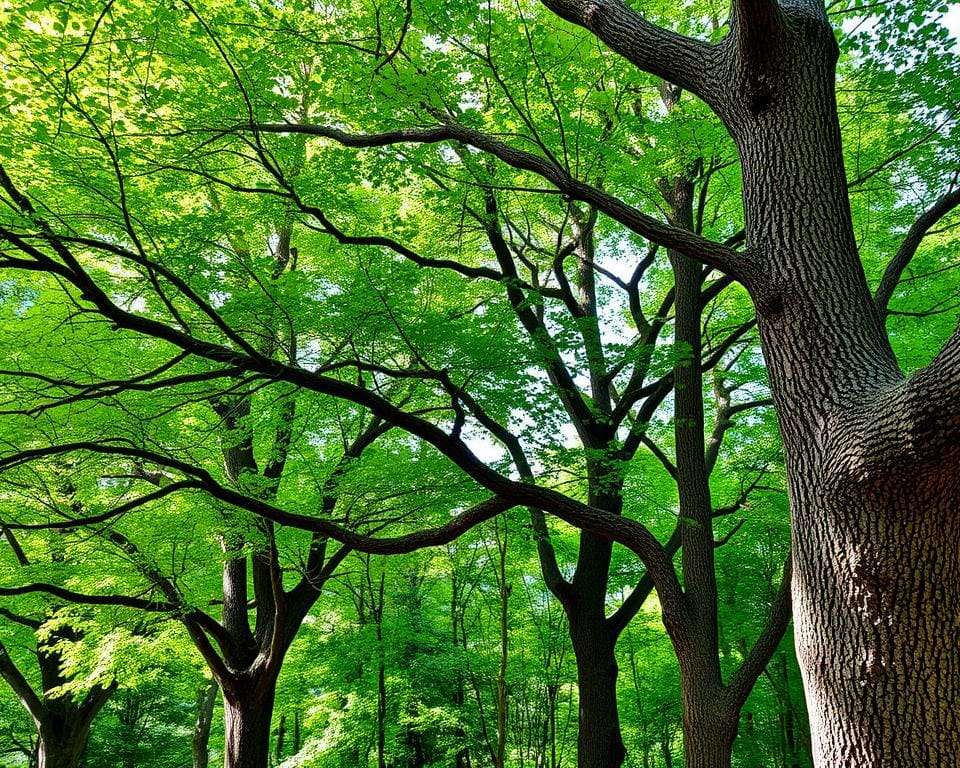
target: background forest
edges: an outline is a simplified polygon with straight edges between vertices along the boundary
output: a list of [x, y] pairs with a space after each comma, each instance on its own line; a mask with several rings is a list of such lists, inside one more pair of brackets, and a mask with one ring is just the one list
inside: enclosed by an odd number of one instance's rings
[[[751, 297], [730, 275], [686, 257], [684, 235], [742, 252], [746, 240], [740, 163], [734, 141], [704, 103], [677, 85], [640, 70], [580, 29], [537, 2], [189, 2], [0, 0], [0, 735], [0, 765], [48, 768], [310, 766], [580, 768], [812, 765], [811, 734], [789, 620], [791, 525], [784, 460]], [[957, 310], [960, 84], [954, 3], [831, 1], [825, 8], [840, 46], [836, 92], [857, 246], [896, 353], [908, 373], [927, 363], [955, 329]], [[649, 0], [625, 5], [665, 28], [715, 44], [731, 32], [725, 2]]]

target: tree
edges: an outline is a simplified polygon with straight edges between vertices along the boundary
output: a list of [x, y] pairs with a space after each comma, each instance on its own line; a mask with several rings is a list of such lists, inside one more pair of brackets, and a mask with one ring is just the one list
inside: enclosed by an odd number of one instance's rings
[[[85, 635], [75, 618], [61, 613], [63, 606], [35, 604], [20, 610], [16, 605], [0, 608], [6, 642], [0, 641], [0, 676], [13, 692], [36, 729], [34, 752], [27, 757], [40, 768], [79, 768], [87, 750], [92, 723], [117, 688], [113, 679], [101, 679], [89, 684], [65, 667], [65, 654], [70, 645], [81, 641]], [[12, 532], [0, 522], [0, 527], [14, 557], [18, 570], [30, 569], [36, 564]], [[9, 641], [15, 637], [18, 645], [24, 642], [25, 629], [30, 635], [26, 660], [7, 649], [16, 647]], [[58, 541], [47, 541], [45, 555], [52, 553], [55, 562], [64, 560], [64, 554]], [[72, 494], [68, 485], [67, 494]]]
[[[330, 234], [346, 245], [386, 246], [415, 264], [447, 269], [455, 273], [496, 283], [500, 302], [526, 337], [514, 342], [507, 333], [485, 333], [503, 354], [509, 344], [520, 349], [507, 376], [541, 390], [540, 403], [535, 405], [521, 393], [519, 400], [495, 402], [492, 395], [507, 379], [499, 370], [495, 379], [487, 362], [478, 359], [486, 350], [470, 350], [469, 334], [476, 331], [476, 324], [466, 325], [467, 331], [441, 342], [416, 340], [417, 319], [402, 315], [403, 301], [397, 298], [396, 284], [389, 299], [379, 298], [396, 327], [397, 345], [408, 347], [401, 363], [388, 367], [380, 361], [384, 353], [381, 342], [372, 355], [350, 338], [349, 355], [341, 351], [341, 358], [325, 367], [336, 376], [354, 369], [361, 381], [360, 389], [366, 388], [363, 378], [371, 375], [377, 383], [376, 398], [385, 403], [381, 381], [412, 380], [441, 404], [431, 406], [449, 411], [445, 401], [453, 398], [453, 435], [440, 450], [451, 458], [462, 449], [460, 421], [471, 420], [471, 427], [502, 443], [523, 481], [551, 482], [550, 473], [532, 470], [543, 449], [536, 450], [529, 456], [521, 438], [537, 441], [536, 434], [523, 435], [515, 428], [504, 426], [512, 409], [521, 408], [552, 420], [564, 417], [576, 433], [580, 449], [574, 459], [584, 473], [583, 495], [592, 507], [616, 519], [624, 510], [624, 468], [645, 445], [655, 449], [646, 430], [669, 393], [676, 378], [681, 383], [676, 400], [683, 403], [681, 418], [676, 419], [679, 433], [687, 437], [677, 442], [678, 469], [659, 451], [667, 470], [683, 481], [679, 513], [682, 522], [665, 546], [637, 527], [674, 592], [674, 598], [699, 607], [681, 618], [690, 637], [698, 640], [679, 649], [689, 665], [708, 671], [702, 675], [686, 675], [684, 682], [689, 713], [687, 734], [690, 748], [719, 761], [728, 761], [739, 708], [786, 622], [786, 593], [772, 614], [769, 632], [747, 657], [742, 674], [732, 681], [731, 694], [723, 699], [724, 717], [715, 717], [718, 706], [714, 700], [724, 685], [720, 678], [717, 642], [716, 586], [713, 571], [713, 510], [708, 487], [710, 473], [719, 452], [719, 445], [735, 413], [744, 411], [750, 403], [726, 404], [718, 410], [710, 451], [704, 446], [700, 369], [720, 365], [726, 352], [740, 344], [753, 322], [739, 322], [707, 350], [701, 343], [701, 320], [704, 310], [728, 282], [722, 279], [704, 286], [707, 274], [690, 265], [683, 271], [687, 291], [678, 293], [680, 302], [674, 302], [674, 290], [662, 289], [654, 305], [656, 316], [648, 320], [641, 305], [641, 283], [650, 277], [656, 254], [655, 248], [643, 259], [627, 281], [612, 281], [624, 295], [618, 299], [631, 317], [636, 338], [627, 345], [606, 343], [601, 323], [602, 297], [606, 287], [597, 280], [604, 272], [597, 266], [597, 250], [603, 243], [597, 232], [597, 209], [566, 203], [558, 207], [549, 202], [517, 206], [491, 182], [489, 169], [473, 166], [464, 155], [459, 158], [481, 192], [461, 204], [460, 216], [473, 220], [483, 239], [474, 245], [479, 251], [470, 258], [483, 258], [483, 248], [492, 249], [498, 269], [471, 267], [451, 260], [423, 259], [406, 246], [383, 238], [351, 238], [343, 234], [296, 187], [304, 166], [303, 140], [282, 143], [288, 150], [283, 162], [274, 163], [259, 134], [255, 141], [257, 157], [280, 190], [270, 190], [284, 198], [284, 226], [275, 228], [278, 240], [275, 257], [279, 254], [280, 268], [274, 280], [287, 264], [296, 264], [291, 249], [290, 210], [307, 217], [303, 225]], [[641, 578], [632, 595], [611, 616], [607, 617], [609, 568], [613, 545], [609, 538], [588, 530], [581, 537], [576, 565], [569, 580], [563, 576], [542, 512], [533, 505], [533, 518], [547, 584], [563, 605], [569, 619], [580, 678], [580, 761], [583, 766], [620, 764], [625, 754], [618, 722], [615, 644], [624, 627], [655, 586], [651, 577]], [[301, 365], [295, 342], [262, 344], [263, 321], [256, 317], [255, 330], [246, 331], [256, 340], [246, 340], [238, 329], [252, 322], [249, 317], [231, 310], [237, 305], [234, 278], [228, 271], [223, 286], [211, 287], [208, 282], [189, 288], [179, 276], [177, 289], [200, 309], [201, 324], [211, 319], [244, 353], [271, 359], [275, 357], [293, 368]], [[218, 402], [218, 413], [226, 425], [232, 444], [224, 452], [228, 480], [234, 494], [257, 497], [260, 501], [273, 499], [274, 469], [283, 469], [286, 446], [281, 446], [280, 459], [272, 459], [261, 480], [268, 486], [265, 493], [245, 488], [240, 476], [257, 474], [252, 454], [252, 440], [244, 436], [243, 420], [250, 416], [247, 399], [233, 395]], [[694, 217], [703, 221], [707, 184], [718, 169], [711, 160], [708, 170], [705, 163], [694, 164], [703, 172], [688, 171], [678, 178], [677, 195], [664, 186], [668, 207], [689, 218], [688, 228], [694, 229]], [[107, 177], [106, 184], [123, 186], [121, 208], [133, 210], [133, 190], [122, 154], [107, 135], [97, 131], [96, 143], [111, 159], [115, 179]], [[654, 351], [670, 328], [666, 316], [674, 305], [684, 327], [676, 336], [674, 369], [656, 370]], [[296, 110], [302, 119], [308, 118], [318, 77], [311, 79], [309, 68], [301, 69], [289, 87], [289, 95], [297, 104]], [[64, 103], [79, 122], [90, 127], [99, 125], [98, 118], [88, 110], [79, 94], [63, 93]], [[247, 270], [252, 251], [240, 237], [227, 234], [232, 254]], [[151, 287], [162, 315], [171, 312], [176, 326], [185, 326], [180, 310], [174, 308], [162, 290]], [[502, 764], [506, 735], [506, 703], [502, 696], [498, 702], [498, 756]], [[683, 598], [676, 589], [680, 581], [671, 559], [682, 542], [684, 551], [682, 570], [688, 587]], [[203, 17], [191, 11], [191, 18], [205, 34], [205, 39], [217, 47], [221, 44]], [[450, 356], [453, 348], [459, 363], [452, 369], [438, 370], [431, 358]], [[123, 222], [121, 239], [142, 240], [132, 217]], [[207, 244], [199, 233], [198, 270], [209, 269], [210, 255], [200, 253]], [[401, 403], [403, 413], [425, 426], [434, 426], [406, 403]], [[239, 557], [234, 565], [236, 585], [244, 584], [246, 567]], [[694, 175], [701, 176], [701, 204], [693, 210]], [[196, 169], [207, 184], [221, 184], [224, 180], [200, 167]], [[475, 461], [473, 469], [504, 479], [497, 469]], [[242, 621], [230, 630], [236, 645], [243, 645]], [[250, 541], [242, 535], [226, 549], [240, 552]], [[269, 708], [252, 701], [247, 708], [266, 717]], [[179, 161], [171, 157], [158, 164], [170, 162], [169, 171], [180, 174]], [[672, 105], [679, 96], [664, 88], [664, 100]], [[491, 295], [478, 292], [479, 302], [490, 307]], [[278, 126], [258, 125], [254, 131], [268, 133]], [[375, 293], [383, 291], [363, 266]], [[567, 110], [575, 110], [575, 93], [569, 93]], [[297, 71], [296, 67], [274, 69], [268, 62], [269, 72]], [[527, 372], [530, 368], [542, 371], [539, 382]], [[292, 383], [288, 377], [270, 374], [270, 379]], [[210, 206], [219, 214], [224, 207], [214, 199]], [[611, 121], [615, 118], [601, 110], [601, 121]], [[537, 303], [537, 296], [551, 303], [546, 309]], [[456, 310], [459, 316], [471, 314], [463, 305]], [[237, 87], [246, 99], [246, 86], [238, 80]], [[518, 221], [543, 221], [520, 228]], [[130, 103], [130, 110], [138, 109], [139, 95]], [[231, 300], [222, 308], [215, 304], [225, 297]], [[225, 55], [223, 64], [233, 68], [231, 57]], [[436, 335], [438, 317], [428, 330]], [[238, 184], [250, 171], [241, 168]], [[441, 180], [437, 185], [442, 193], [449, 193]], [[267, 730], [263, 723], [255, 730], [262, 735]], [[474, 386], [471, 379], [491, 379]], [[239, 587], [230, 591], [242, 596], [245, 590]], [[264, 532], [269, 539], [271, 523], [267, 522]], [[599, 133], [601, 138], [612, 130], [608, 126]], [[174, 276], [164, 268], [164, 280]], [[406, 202], [414, 197], [413, 191], [408, 191]], [[501, 670], [501, 691], [506, 671]], [[551, 250], [549, 239], [558, 240]], [[498, 70], [489, 62], [495, 78]], [[548, 450], [563, 448], [555, 443]], [[269, 339], [276, 331], [267, 329]], [[497, 367], [509, 370], [501, 361]], [[610, 360], [611, 353], [622, 359]], [[154, 267], [142, 265], [149, 273]], [[432, 540], [423, 536], [421, 544]], [[247, 140], [240, 134], [241, 145]], [[383, 170], [369, 170], [382, 175]]]
[[[815, 757], [821, 765], [940, 764], [956, 753], [960, 734], [953, 707], [958, 652], [950, 639], [957, 617], [957, 530], [948, 513], [956, 501], [954, 419], [960, 332], [955, 331], [931, 364], [904, 378], [883, 322], [895, 287], [928, 231], [960, 202], [960, 191], [930, 182], [932, 203], [910, 228], [871, 295], [857, 250], [834, 93], [838, 45], [826, 11], [814, 0], [733, 0], [729, 31], [715, 41], [670, 31], [615, 0], [544, 0], [546, 8], [586, 29], [632, 64], [699, 98], [716, 114], [737, 145], [742, 181], [746, 247], [742, 250], [650, 216], [625, 194], [594, 182], [527, 124], [529, 143], [493, 135], [474, 110], [450, 108], [422, 81], [455, 81], [459, 71], [405, 69], [404, 41], [412, 11], [403, 16], [395, 47], [385, 44], [378, 14], [374, 49], [343, 36], [340, 43], [376, 56], [376, 71], [393, 68], [419, 122], [412, 128], [397, 125], [396, 114], [373, 116], [365, 134], [336, 125], [307, 122], [261, 94], [252, 96], [221, 42], [209, 35], [240, 96], [241, 116], [229, 131], [208, 130], [202, 121], [172, 134], [179, 140], [196, 130], [225, 141], [223, 153], [260, 167], [269, 193], [295, 205], [310, 225], [348, 245], [388, 248], [411, 262], [502, 283], [518, 309], [535, 304], [541, 287], [499, 267], [426, 257], [390, 237], [348, 235], [289, 178], [276, 154], [292, 133], [365, 148], [445, 142], [473, 149], [456, 151], [464, 164], [480, 156], [539, 177], [566, 196], [673, 252], [678, 269], [689, 258], [741, 281], [753, 298], [785, 448], [794, 522], [797, 640], [810, 705]], [[495, 437], [510, 439], [464, 384], [422, 355], [414, 360], [418, 379], [450, 404], [431, 417], [393, 401], [363, 379], [404, 377], [404, 371], [353, 358], [328, 366], [297, 366], [260, 353], [185, 282], [145, 254], [124, 190], [137, 186], [117, 158], [114, 127], [89, 143], [112, 165], [122, 203], [109, 217], [114, 238], [97, 231], [74, 232], [41, 210], [59, 211], [66, 199], [37, 204], [9, 174], [1, 178], [12, 213], [0, 232], [9, 245], [6, 267], [51, 273], [66, 282], [72, 299], [122, 329], [151, 337], [198, 358], [350, 401], [428, 443], [493, 496], [447, 526], [401, 543], [361, 541], [335, 526], [291, 515], [203, 478], [204, 489], [222, 500], [279, 522], [293, 523], [370, 548], [393, 549], [442, 540], [468, 524], [510, 506], [529, 506], [630, 546], [646, 564], [681, 663], [684, 688], [710, 694], [686, 699], [688, 733], [715, 703], [725, 712], [722, 741], [732, 739], [736, 710], [775, 644], [766, 632], [756, 654], [724, 684], [716, 660], [713, 546], [703, 482], [686, 488], [694, 513], [683, 527], [684, 582], [681, 587], [669, 553], [648, 530], [597, 500], [608, 488], [595, 487], [586, 503], [543, 485], [520, 482], [477, 458], [464, 438], [465, 430], [485, 428]], [[95, 253], [135, 265], [209, 319], [203, 333], [178, 322], [175, 302], [154, 317], [119, 302], [82, 261]], [[580, 402], [562, 379], [557, 387], [582, 417], [590, 462], [603, 459], [616, 434], [595, 446], [593, 436], [609, 432], [596, 397]], [[256, 189], [225, 166], [193, 168], [186, 172], [242, 191]], [[716, 760], [702, 744], [691, 746], [689, 766]], [[151, 453], [150, 459], [195, 478], [195, 470]], [[172, 175], [184, 167], [168, 159], [152, 163]], [[194, 26], [209, 34], [210, 28], [190, 7]], [[282, 102], [286, 80], [277, 74], [276, 101]], [[260, 122], [259, 114], [280, 112], [281, 122]], [[949, 68], [956, 63], [927, 37]], [[452, 181], [469, 189], [476, 180], [462, 176]], [[297, 39], [309, 43], [310, 35], [294, 27]], [[867, 729], [859, 728], [864, 709], [870, 714]], [[928, 102], [922, 119], [938, 113]], [[601, 759], [621, 760], [615, 748]], [[926, 627], [918, 639], [909, 628]], [[939, 681], [935, 696], [925, 685]]]

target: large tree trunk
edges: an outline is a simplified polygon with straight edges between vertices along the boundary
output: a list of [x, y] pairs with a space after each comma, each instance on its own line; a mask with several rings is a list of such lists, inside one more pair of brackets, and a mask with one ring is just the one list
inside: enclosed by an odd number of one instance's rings
[[622, 764], [626, 756], [618, 715], [616, 686], [618, 671], [614, 650], [616, 640], [605, 629], [602, 618], [593, 621], [590, 617], [571, 610], [569, 614], [571, 640], [576, 659], [579, 696], [578, 768], [616, 768]]
[[793, 521], [795, 566], [793, 588], [797, 648], [807, 694], [815, 764], [824, 768], [952, 766], [960, 752], [960, 524], [960, 487], [955, 445], [936, 446], [936, 424], [949, 418], [938, 404], [936, 376], [904, 380], [891, 351], [880, 314], [867, 289], [851, 224], [833, 86], [837, 46], [821, 4], [798, 2], [766, 16], [743, 11], [737, 25], [764, 27], [769, 41], [762, 52], [746, 49], [735, 76], [765, 93], [760, 101], [739, 95], [721, 109], [741, 152], [748, 240], [757, 272], [746, 281], [757, 306], [760, 329], [785, 447]]
[[74, 729], [64, 728], [59, 729], [60, 733], [52, 733], [41, 727], [38, 754], [38, 768], [79, 768], [89, 737], [89, 726], [78, 731]]
[[263, 675], [240, 684], [223, 688], [223, 699], [225, 726], [224, 768], [269, 768], [270, 729], [273, 710], [276, 682], [275, 676]]
[[797, 562], [801, 572], [795, 583], [795, 617], [798, 652], [805, 679], [815, 759], [821, 766], [915, 766], [952, 765], [960, 752], [960, 655], [957, 641], [960, 618], [960, 530], [957, 517], [960, 500], [955, 479], [920, 477], [903, 477], [900, 492], [884, 483], [868, 489], [845, 478], [831, 478], [848, 484], [849, 488], [794, 487], [795, 523], [807, 532], [797, 542]]

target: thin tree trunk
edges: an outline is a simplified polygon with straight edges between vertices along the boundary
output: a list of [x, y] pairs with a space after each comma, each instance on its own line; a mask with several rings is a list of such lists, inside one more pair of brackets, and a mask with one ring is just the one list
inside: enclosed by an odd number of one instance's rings
[[386, 733], [387, 693], [385, 679], [385, 666], [381, 655], [378, 665], [377, 684], [378, 688], [377, 711], [377, 752], [378, 768], [387, 768], [385, 755]]
[[209, 741], [214, 709], [217, 695], [219, 689], [215, 681], [210, 681], [197, 691], [196, 716], [192, 739], [192, 748], [193, 768], [208, 768], [209, 762]]
[[[377, 750], [378, 768], [387, 768], [385, 747], [386, 741], [387, 693], [385, 677], [385, 651], [383, 641], [383, 617], [385, 582], [385, 571], [381, 571], [377, 596], [374, 595], [372, 584], [369, 585], [373, 617], [375, 624], [378, 654], [377, 683], [378, 696], [377, 703]], [[366, 575], [369, 583], [369, 576], [370, 559], [365, 560], [367, 570]]]
[[500, 638], [500, 661], [497, 679], [497, 743], [495, 759], [495, 768], [504, 768], [506, 750], [508, 709], [507, 704], [506, 677], [509, 659], [508, 646], [509, 642], [508, 619], [509, 598], [511, 587], [506, 582], [507, 532], [504, 527], [501, 537], [500, 520], [495, 520], [497, 545], [499, 555], [497, 577], [500, 595], [499, 634]]
[[672, 756], [669, 739], [660, 741], [661, 747], [661, 752], [664, 759], [664, 764], [665, 768], [672, 768], [673, 765], [672, 760]]
[[282, 712], [278, 725], [274, 753], [276, 762], [282, 762], [283, 758], [285, 736], [286, 734], [286, 714]]

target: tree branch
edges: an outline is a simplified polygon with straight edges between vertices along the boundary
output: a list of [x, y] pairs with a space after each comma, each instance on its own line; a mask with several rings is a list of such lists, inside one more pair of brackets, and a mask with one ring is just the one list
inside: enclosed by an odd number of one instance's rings
[[181, 607], [177, 604], [132, 597], [124, 595], [94, 595], [81, 593], [48, 583], [37, 582], [13, 587], [0, 587], [0, 596], [13, 596], [37, 593], [47, 594], [73, 603], [89, 605], [130, 607], [134, 609], [152, 612], [175, 612]]
[[542, 4], [562, 18], [588, 30], [609, 47], [644, 71], [662, 78], [696, 95], [710, 104], [711, 96], [713, 47], [650, 23], [640, 14], [619, 0], [541, 0]]
[[727, 693], [736, 712], [742, 706], [757, 680], [762, 673], [783, 637], [791, 616], [791, 591], [792, 557], [788, 555], [784, 565], [783, 577], [777, 594], [773, 602], [765, 625], [754, 645], [738, 669], [734, 672], [727, 686]]
[[945, 216], [960, 206], [960, 187], [941, 196], [933, 205], [917, 218], [908, 231], [897, 252], [888, 264], [873, 297], [876, 307], [884, 315], [889, 313], [888, 306], [903, 273], [915, 255], [920, 244], [930, 229]]
[[555, 185], [559, 190], [571, 198], [587, 203], [641, 236], [740, 279], [750, 271], [746, 257], [730, 247], [714, 242], [693, 233], [669, 225], [647, 215], [600, 189], [575, 179], [566, 170], [545, 158], [515, 148], [479, 131], [454, 123], [426, 128], [402, 129], [375, 134], [353, 134], [331, 127], [312, 124], [282, 123], [258, 123], [252, 126], [236, 126], [237, 131], [254, 130], [265, 133], [305, 134], [329, 139], [348, 147], [361, 148], [383, 147], [401, 143], [423, 143], [458, 142], [491, 154], [512, 167], [534, 173]]
[[960, 413], [956, 407], [960, 397], [960, 324], [932, 362], [906, 379], [889, 386], [877, 395], [862, 404], [851, 427], [861, 439], [848, 453], [847, 470], [855, 483], [875, 483], [880, 489], [890, 483], [921, 482], [923, 478], [931, 478], [933, 482], [944, 482], [940, 473], [948, 466], [953, 473], [960, 454]]
[[0, 642], [0, 674], [14, 692], [24, 708], [35, 722], [39, 723], [43, 713], [44, 708], [41, 700], [20, 671], [13, 662], [9, 655], [5, 646]]

